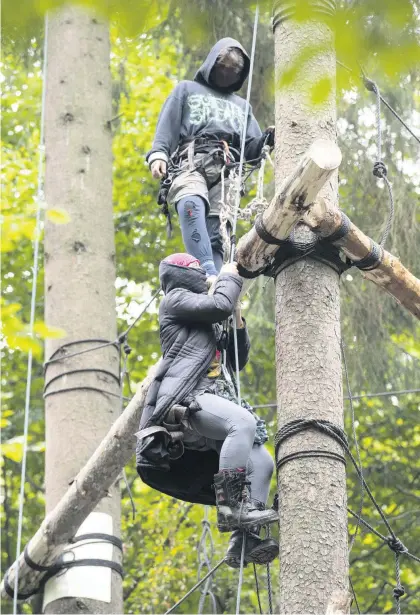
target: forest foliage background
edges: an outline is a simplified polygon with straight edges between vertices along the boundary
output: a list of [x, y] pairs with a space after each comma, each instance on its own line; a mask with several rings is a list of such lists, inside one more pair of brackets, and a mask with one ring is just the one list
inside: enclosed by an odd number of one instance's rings
[[[236, 0], [227, 6], [222, 0], [199, 0], [193, 3], [140, 2], [134, 11], [128, 0], [110, 3], [113, 89], [113, 171], [117, 266], [117, 312], [121, 331], [135, 319], [158, 285], [158, 263], [166, 254], [183, 249], [178, 227], [170, 241], [156, 203], [157, 187], [143, 159], [150, 146], [160, 107], [178, 80], [191, 77], [212, 43], [223, 36], [234, 36], [250, 49], [253, 18], [251, 3]], [[38, 282], [36, 339], [27, 334], [32, 276], [32, 242], [35, 224], [42, 79], [42, 12], [29, 0], [17, 11], [6, 2], [3, 19], [4, 37], [1, 67], [2, 95], [2, 198], [3, 220], [2, 255], [2, 450], [1, 473], [2, 499], [2, 571], [15, 559], [27, 352], [32, 349], [34, 356], [23, 544], [29, 540], [44, 518], [43, 338], [63, 334], [43, 323], [43, 279]], [[338, 140], [344, 156], [340, 172], [340, 207], [370, 236], [378, 238], [389, 210], [385, 184], [371, 175], [376, 153], [375, 98], [362, 84], [358, 60], [399, 114], [420, 134], [420, 93], [418, 19], [414, 4], [407, 0], [378, 2], [342, 2], [337, 19], [338, 87]], [[125, 612], [162, 613], [193, 585], [197, 572], [197, 546], [202, 529], [203, 508], [176, 501], [149, 489], [137, 479], [133, 463], [126, 468], [136, 507], [134, 520], [127, 492], [122, 482]], [[363, 398], [354, 402], [357, 431], [366, 480], [401, 540], [419, 556], [420, 534], [420, 455], [419, 394]], [[413, 317], [352, 269], [342, 277], [342, 325], [352, 393], [359, 394], [419, 388], [420, 327]], [[382, 111], [383, 151], [395, 197], [396, 210], [393, 228], [387, 247], [416, 275], [420, 276], [419, 145], [384, 107]], [[254, 348], [242, 382], [247, 397], [252, 404], [275, 402], [274, 315], [273, 281], [261, 278], [252, 288], [245, 309]], [[393, 554], [372, 534], [361, 528], [350, 556], [351, 576], [362, 612], [393, 613], [392, 590], [395, 584]], [[273, 101], [275, 88], [272, 35], [266, 5], [262, 5], [252, 99], [254, 112], [263, 127], [274, 123]], [[160, 354], [156, 306], [152, 306], [131, 332], [130, 379], [132, 393]], [[420, 613], [420, 565], [402, 558], [403, 613]], [[233, 612], [237, 572], [225, 568], [216, 575], [214, 587], [221, 611]], [[242, 601], [244, 613], [258, 610], [253, 574], [247, 568]], [[359, 486], [354, 472], [348, 467], [349, 507], [358, 510]], [[227, 538], [213, 530], [215, 562], [223, 556]], [[384, 533], [377, 514], [366, 501], [362, 516]], [[273, 443], [276, 418], [275, 407], [259, 411], [267, 421]], [[198, 595], [193, 595], [179, 610], [188, 614], [197, 610]], [[303, 56], [286, 79], [298, 79], [305, 62]], [[352, 434], [350, 404], [345, 402], [346, 431]], [[66, 212], [56, 208], [54, 222], [66, 224]], [[273, 178], [267, 172], [266, 195], [272, 194]], [[249, 182], [249, 196], [254, 195], [255, 185]], [[354, 522], [349, 518], [349, 530], [354, 532]], [[22, 606], [24, 612], [31, 612], [30, 604]], [[272, 568], [275, 579], [278, 561]]]

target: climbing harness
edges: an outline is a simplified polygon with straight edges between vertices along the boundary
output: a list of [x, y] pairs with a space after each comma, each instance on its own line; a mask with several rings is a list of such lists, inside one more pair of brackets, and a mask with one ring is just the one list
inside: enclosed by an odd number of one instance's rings
[[[201, 137], [182, 142], [169, 159], [168, 163], [167, 174], [161, 181], [156, 203], [161, 206], [161, 212], [167, 217], [167, 236], [171, 238], [172, 230], [172, 225], [170, 209], [167, 201], [169, 192], [172, 185], [177, 176], [186, 171], [192, 172], [195, 171], [203, 175], [210, 190], [221, 181], [220, 175], [215, 181], [209, 182], [206, 172], [206, 166], [209, 162], [213, 161], [220, 164], [222, 171], [223, 164], [228, 165], [234, 165], [239, 153], [234, 144], [227, 141], [225, 135], [218, 135], [214, 134], [207, 137]], [[201, 156], [199, 160], [193, 159], [197, 155]]]

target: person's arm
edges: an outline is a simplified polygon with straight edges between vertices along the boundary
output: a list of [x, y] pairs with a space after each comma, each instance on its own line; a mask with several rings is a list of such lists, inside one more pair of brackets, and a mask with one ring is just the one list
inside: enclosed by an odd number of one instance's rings
[[261, 154], [262, 149], [265, 143], [266, 144], [273, 148], [274, 144], [274, 126], [270, 126], [262, 133], [257, 121], [251, 111], [249, 120], [246, 138], [245, 155], [246, 160], [256, 160]]
[[194, 293], [185, 289], [176, 289], [170, 292], [166, 298], [166, 310], [173, 318], [179, 322], [192, 323], [204, 323], [213, 324], [227, 319], [233, 312], [242, 287], [242, 279], [237, 273], [221, 273], [216, 281], [213, 295], [200, 294]]
[[182, 118], [183, 102], [183, 86], [181, 81], [175, 88], [165, 102], [162, 108], [159, 116], [153, 143], [151, 150], [147, 153], [146, 160], [151, 168], [154, 162], [159, 161], [164, 162], [166, 166], [170, 157], [178, 145], [179, 141]]

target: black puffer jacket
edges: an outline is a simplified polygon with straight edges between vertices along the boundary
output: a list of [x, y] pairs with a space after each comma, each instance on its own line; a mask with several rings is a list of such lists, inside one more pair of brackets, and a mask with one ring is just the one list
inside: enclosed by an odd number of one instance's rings
[[[208, 295], [205, 274], [199, 269], [178, 266], [162, 262], [160, 269], [160, 280], [165, 295], [159, 308], [160, 336], [163, 358], [149, 390], [140, 422], [140, 430], [162, 423], [168, 410], [176, 403], [180, 403], [190, 395], [205, 374], [215, 354], [220, 323], [232, 314], [242, 287], [242, 278], [233, 274], [223, 274], [218, 277], [213, 295]], [[137, 471], [144, 482], [165, 493], [187, 501], [210, 504], [214, 504], [214, 493], [212, 488], [213, 476], [218, 470], [218, 455], [215, 451], [200, 452], [187, 449], [179, 460], [172, 461], [163, 453], [160, 463], [156, 458], [148, 458], [146, 449], [150, 447], [150, 442], [140, 440], [137, 446], [136, 453]], [[237, 330], [238, 342], [239, 369], [243, 369], [248, 359], [249, 339], [246, 327]], [[234, 357], [233, 334], [229, 331], [227, 356], [234, 369]]]

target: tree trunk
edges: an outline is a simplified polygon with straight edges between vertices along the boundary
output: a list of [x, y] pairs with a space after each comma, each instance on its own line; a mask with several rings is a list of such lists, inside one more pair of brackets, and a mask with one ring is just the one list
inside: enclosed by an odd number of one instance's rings
[[[281, 271], [276, 280], [276, 345], [278, 420], [279, 428], [296, 419], [325, 419], [343, 428], [342, 382], [340, 348], [339, 276], [330, 267], [306, 257]], [[339, 460], [325, 457], [292, 459], [280, 466], [278, 477], [280, 529], [280, 613], [325, 613], [333, 592], [348, 592], [346, 485], [345, 468]], [[305, 45], [325, 43], [329, 49], [307, 62], [299, 73], [296, 86], [276, 88], [276, 184], [277, 190], [296, 165], [299, 158], [318, 137], [336, 141], [335, 80], [335, 53], [332, 33], [326, 24], [315, 21], [297, 22], [286, 19], [277, 23], [275, 29], [275, 52], [276, 72], [278, 77], [292, 65], [293, 60]], [[311, 430], [302, 432], [288, 439], [281, 445], [277, 461], [294, 452], [318, 450], [343, 454], [339, 444], [319, 432]], [[326, 102], [321, 106], [314, 107], [306, 98], [310, 85], [325, 76], [331, 79], [333, 86]], [[330, 207], [337, 205], [337, 176], [336, 172], [320, 193]], [[302, 238], [311, 231], [305, 229]]]
[[[46, 358], [63, 358], [46, 366], [46, 501], [47, 513], [53, 509], [120, 414], [118, 349], [113, 345], [72, 358], [66, 358], [69, 354], [98, 346], [98, 341], [79, 342], [84, 340], [114, 341], [117, 335], [115, 304], [115, 256], [112, 202], [112, 137], [110, 128], [111, 108], [110, 44], [107, 23], [80, 8], [66, 6], [54, 13], [49, 19], [45, 127], [46, 153], [46, 200], [49, 208], [65, 208], [71, 220], [65, 224], [45, 223], [45, 319], [48, 325], [62, 327], [66, 333], [65, 339], [47, 341]], [[48, 582], [45, 589], [44, 607], [46, 613], [122, 613], [122, 581], [118, 573], [108, 567], [75, 567]], [[104, 521], [106, 525], [96, 527], [94, 531], [120, 536], [120, 489], [116, 483], [95, 510], [104, 514], [94, 517]], [[122, 553], [113, 545], [109, 559], [120, 562]], [[84, 547], [72, 550], [76, 559], [85, 558]], [[92, 598], [91, 588], [101, 586], [100, 597]], [[110, 391], [116, 397], [95, 391], [88, 387]], [[101, 555], [104, 545], [97, 546], [98, 558], [107, 559]], [[61, 350], [60, 345], [78, 342]], [[63, 588], [63, 577], [67, 579], [67, 588]]]

